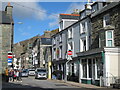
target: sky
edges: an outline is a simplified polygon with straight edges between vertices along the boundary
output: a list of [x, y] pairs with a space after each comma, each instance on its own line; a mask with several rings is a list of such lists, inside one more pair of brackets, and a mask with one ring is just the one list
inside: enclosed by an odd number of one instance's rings
[[[50, 31], [58, 28], [60, 26], [58, 26], [59, 24], [58, 23], [59, 17], [58, 17], [60, 13], [72, 13], [74, 9], [82, 9], [80, 10], [84, 9], [84, 6], [86, 2], [11, 2], [11, 4], [13, 7], [13, 11], [14, 27], [14, 43], [16, 43], [33, 37], [39, 34], [40, 35], [42, 35], [46, 30], [50, 30]], [[8, 4], [5, 2], [6, 3], [2, 3], [2, 10], [4, 10], [6, 5]], [[23, 22], [21, 23], [18, 22]]]

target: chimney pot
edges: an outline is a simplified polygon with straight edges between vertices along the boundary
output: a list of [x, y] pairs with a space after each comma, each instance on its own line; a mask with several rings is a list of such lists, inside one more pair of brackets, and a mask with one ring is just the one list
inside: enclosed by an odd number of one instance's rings
[[11, 6], [10, 2], [9, 1], [7, 6]]

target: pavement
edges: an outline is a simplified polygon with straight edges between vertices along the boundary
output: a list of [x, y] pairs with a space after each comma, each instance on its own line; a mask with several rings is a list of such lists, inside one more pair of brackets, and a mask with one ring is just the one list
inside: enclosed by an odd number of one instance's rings
[[103, 90], [101, 89], [110, 90], [120, 90], [120, 89], [114, 89], [110, 87], [102, 87], [89, 84], [77, 83], [78, 82], [66, 81], [66, 82], [63, 80], [49, 80], [55, 82], [59, 82], [67, 84], [73, 86], [80, 88], [88, 88], [93, 90], [96, 89], [94, 90], [98, 89]]

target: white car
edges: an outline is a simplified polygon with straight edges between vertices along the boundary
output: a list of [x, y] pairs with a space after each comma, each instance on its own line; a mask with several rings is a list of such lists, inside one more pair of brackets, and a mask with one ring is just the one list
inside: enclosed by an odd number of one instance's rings
[[35, 70], [33, 69], [29, 69], [29, 74], [28, 72], [29, 76], [34, 76], [35, 74]]
[[22, 77], [28, 77], [28, 70], [22, 70]]
[[38, 68], [37, 70], [36, 68], [35, 75], [35, 79], [47, 79], [47, 70], [44, 68]]

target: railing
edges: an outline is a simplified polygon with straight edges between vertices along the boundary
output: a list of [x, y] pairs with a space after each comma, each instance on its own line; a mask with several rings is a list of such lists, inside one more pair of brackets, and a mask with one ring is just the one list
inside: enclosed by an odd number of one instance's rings
[[111, 77], [102, 77], [102, 80], [103, 86], [108, 86], [119, 85], [120, 87], [120, 77], [117, 77], [113, 76]]

